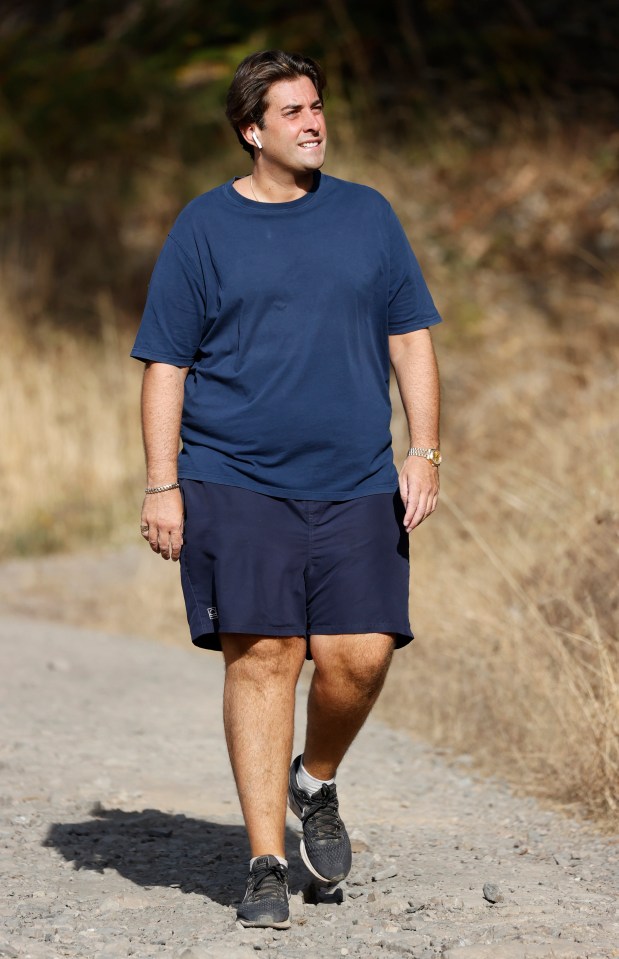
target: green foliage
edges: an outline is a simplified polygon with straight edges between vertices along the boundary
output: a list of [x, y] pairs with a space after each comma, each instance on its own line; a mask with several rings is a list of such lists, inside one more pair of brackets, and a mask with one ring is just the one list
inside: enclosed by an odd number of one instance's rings
[[[412, 119], [417, 125], [455, 108], [492, 130], [498, 112], [507, 108], [534, 112], [551, 100], [564, 115], [580, 111], [609, 113], [618, 98], [612, 38], [619, 25], [618, 5], [608, 0], [587, 7], [573, 0], [513, 0], [499, 5], [493, 0], [358, 0], [317, 0], [311, 5], [273, 0], [55, 0], [43, 4], [25, 1], [6, 4], [0, 31], [0, 176], [5, 187], [0, 204], [12, 242], [46, 248], [51, 273], [64, 279], [55, 301], [43, 304], [46, 309], [84, 309], [83, 292], [93, 293], [93, 284], [119, 291], [139, 266], [127, 263], [121, 227], [134, 201], [136, 183], [158, 165], [189, 167], [235, 146], [222, 112], [225, 92], [237, 62], [250, 51], [272, 47], [295, 49], [323, 60], [329, 74], [332, 107], [347, 108], [357, 129], [370, 128], [374, 139], [384, 136], [408, 137]], [[83, 257], [84, 245], [98, 244], [99, 256]]]
[[236, 63], [250, 50], [270, 46], [294, 47], [321, 58], [329, 66], [334, 88], [362, 108], [382, 107], [381, 118], [400, 117], [403, 106], [447, 95], [452, 101], [515, 100], [524, 96], [561, 98], [601, 90], [618, 93], [611, 31], [619, 26], [617, 6], [607, 0], [590, 7], [558, 0], [526, 4], [523, 0], [497, 4], [492, 0], [428, 0], [413, 5], [405, 0], [352, 2], [323, 0], [307, 8], [276, 0], [174, 0], [79, 0], [46, 5], [42, 12], [36, 4], [19, 4], [0, 31], [0, 67], [2, 82], [0, 165], [9, 183], [17, 186], [24, 169], [48, 186], [86, 177], [90, 167], [106, 168], [112, 158], [121, 158], [125, 172], [151, 152], [191, 160], [207, 147], [212, 131], [222, 126], [222, 99]]

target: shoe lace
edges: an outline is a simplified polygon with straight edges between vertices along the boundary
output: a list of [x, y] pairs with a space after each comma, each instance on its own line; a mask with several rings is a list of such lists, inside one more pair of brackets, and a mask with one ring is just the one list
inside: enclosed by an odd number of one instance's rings
[[312, 838], [320, 840], [337, 839], [341, 836], [342, 824], [338, 811], [339, 807], [334, 787], [323, 784], [319, 795], [314, 794], [304, 807], [303, 824], [310, 830]]
[[252, 896], [257, 899], [269, 898], [273, 896], [277, 896], [281, 888], [285, 886], [287, 879], [286, 872], [283, 866], [279, 863], [276, 865], [269, 866], [252, 873]]

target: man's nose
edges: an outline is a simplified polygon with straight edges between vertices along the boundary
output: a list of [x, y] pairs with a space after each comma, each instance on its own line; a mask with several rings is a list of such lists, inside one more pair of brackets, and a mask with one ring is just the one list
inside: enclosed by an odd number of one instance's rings
[[305, 130], [315, 132], [319, 132], [321, 128], [321, 116], [317, 114], [310, 108], [308, 108], [303, 117], [303, 125]]

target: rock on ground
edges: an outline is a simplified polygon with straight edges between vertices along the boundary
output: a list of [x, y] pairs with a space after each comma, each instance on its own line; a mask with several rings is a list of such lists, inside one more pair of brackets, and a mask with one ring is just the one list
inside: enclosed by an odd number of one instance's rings
[[293, 926], [285, 931], [244, 929], [235, 922], [235, 906], [242, 896], [249, 853], [225, 749], [221, 718], [222, 665], [217, 655], [20, 618], [0, 619], [0, 873], [0, 958], [141, 959], [247, 959], [251, 956], [297, 959], [401, 957], [459, 959], [608, 959], [619, 956], [619, 856], [616, 841], [513, 795], [501, 785], [473, 778], [406, 735], [369, 721], [337, 776], [342, 812], [351, 830], [357, 830], [352, 872], [344, 887], [344, 898], [312, 896], [298, 850], [298, 821], [290, 815], [287, 842], [293, 900]]

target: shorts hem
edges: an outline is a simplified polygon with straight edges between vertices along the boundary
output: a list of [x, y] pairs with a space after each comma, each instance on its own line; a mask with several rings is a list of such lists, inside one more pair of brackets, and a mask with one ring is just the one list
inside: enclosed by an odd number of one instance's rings
[[379, 623], [381, 624], [350, 624], [315, 626], [311, 628], [278, 627], [249, 625], [223, 626], [219, 625], [217, 629], [209, 630], [202, 629], [191, 632], [191, 642], [198, 648], [221, 651], [220, 633], [244, 634], [270, 637], [300, 636], [306, 639], [309, 648], [309, 637], [314, 634], [333, 635], [341, 634], [378, 632], [395, 634], [395, 648], [399, 650], [414, 640], [414, 635], [410, 628], [403, 629], [392, 624]]
[[203, 648], [216, 649], [221, 649], [219, 634], [224, 633], [243, 634], [278, 637], [295, 636], [307, 637], [305, 627], [288, 626], [284, 627], [274, 627], [266, 625], [246, 624], [231, 624], [223, 626], [220, 622], [216, 628], [209, 630], [202, 627], [197, 630], [191, 630], [192, 643]]
[[394, 633], [396, 638], [395, 648], [398, 649], [404, 647], [414, 640], [414, 635], [410, 627], [406, 628], [383, 622], [384, 623], [373, 624], [361, 623], [363, 624], [314, 625], [308, 631], [308, 635], [313, 634], [333, 635], [340, 634], [349, 634], [354, 633], [361, 634], [370, 632], [383, 633]]

